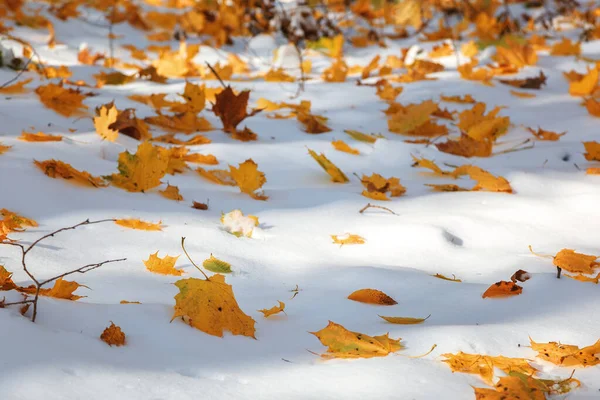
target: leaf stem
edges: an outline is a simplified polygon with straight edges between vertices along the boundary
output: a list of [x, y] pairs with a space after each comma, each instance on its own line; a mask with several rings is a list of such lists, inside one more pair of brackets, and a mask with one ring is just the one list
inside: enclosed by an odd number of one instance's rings
[[207, 281], [209, 278], [206, 274], [192, 259], [185, 248], [184, 243], [184, 242], [186, 238], [182, 236], [181, 241], [181, 246], [184, 252], [188, 259], [192, 264], [195, 267], [203, 274]]

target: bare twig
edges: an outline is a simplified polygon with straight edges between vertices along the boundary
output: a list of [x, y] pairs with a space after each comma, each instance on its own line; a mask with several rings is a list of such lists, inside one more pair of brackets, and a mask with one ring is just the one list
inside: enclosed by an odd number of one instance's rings
[[303, 61], [302, 50], [297, 43], [294, 43], [295, 48], [298, 55], [300, 71], [301, 75], [296, 94], [291, 98], [293, 99], [297, 98], [300, 94], [300, 93], [304, 91], [305, 87], [305, 78], [303, 65]]
[[363, 213], [364, 212], [368, 209], [371, 208], [375, 208], [384, 210], [390, 212], [391, 214], [398, 215], [393, 211], [390, 209], [389, 208], [377, 205], [374, 205], [370, 203], [369, 203], [365, 206], [360, 210], [359, 209], [359, 213]]
[[98, 263], [86, 265], [70, 271], [42, 281], [38, 280], [32, 273], [27, 266], [26, 257], [29, 252], [37, 245], [44, 240], [54, 236], [61, 232], [75, 229], [81, 226], [95, 224], [112, 221], [116, 219], [108, 219], [92, 221], [88, 219], [72, 226], [61, 228], [43, 236], [36, 240], [27, 247], [19, 243], [3, 241], [0, 244], [12, 245], [21, 249], [21, 262], [23, 270], [31, 279], [35, 285], [36, 291], [33, 299], [14, 303], [6, 303], [3, 305], [24, 304], [33, 304], [32, 322], [35, 322], [37, 315], [37, 307], [40, 293], [42, 286], [69, 275], [76, 273], [85, 273], [100, 267], [105, 264], [115, 262], [124, 261], [125, 259], [120, 259], [108, 260]]
[[184, 243], [184, 242], [186, 238], [182, 236], [181, 241], [181, 246], [184, 252], [188, 259], [192, 264], [195, 267], [203, 274], [207, 281], [209, 278], [206, 274], [192, 259], [185, 248]]
[[219, 81], [223, 87], [224, 88], [228, 87], [227, 86], [214, 68], [212, 67], [210, 63], [206, 62], [205, 62], [206, 64], [216, 77]]
[[114, 24], [113, 22], [116, 9], [116, 0], [114, 0], [111, 8], [110, 15], [110, 19], [108, 27], [109, 35], [108, 33], [109, 45], [109, 56], [110, 56], [108, 64], [109, 68], [114, 66], [114, 36], [113, 32]]
[[26, 71], [27, 71], [27, 68], [32, 61], [33, 57], [33, 56], [29, 58], [25, 64], [22, 69], [20, 69], [18, 73], [11, 79], [0, 85], [0, 89], [4, 88], [8, 86], [19, 79], [20, 76]]

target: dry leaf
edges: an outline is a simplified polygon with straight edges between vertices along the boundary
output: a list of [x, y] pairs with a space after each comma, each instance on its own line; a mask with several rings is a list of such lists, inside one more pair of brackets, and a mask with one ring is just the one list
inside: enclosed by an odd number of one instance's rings
[[560, 137], [566, 134], [566, 132], [558, 133], [550, 131], [547, 131], [538, 127], [538, 131], [535, 131], [531, 128], [527, 127], [526, 129], [539, 140], [552, 141], [557, 141], [561, 138]]
[[183, 196], [180, 194], [179, 189], [177, 186], [172, 185], [168, 184], [166, 188], [158, 192], [164, 197], [172, 200], [179, 201], [183, 200]]
[[194, 201], [192, 203], [192, 208], [200, 210], [208, 210], [208, 205], [207, 203], [203, 203]]
[[96, 108], [96, 116], [93, 120], [96, 131], [102, 138], [111, 142], [115, 141], [118, 135], [118, 130], [113, 130], [108, 127], [117, 121], [118, 111], [113, 102], [101, 106], [100, 108]]
[[108, 178], [113, 185], [131, 192], [142, 192], [160, 185], [162, 177], [167, 173], [167, 169], [169, 162], [169, 150], [158, 146], [154, 146], [148, 142], [144, 142], [138, 146], [137, 152], [134, 155], [126, 151], [119, 155], [118, 166], [119, 173], [114, 173]]
[[196, 171], [203, 177], [208, 180], [216, 184], [232, 186], [236, 186], [236, 182], [231, 175], [230, 171], [220, 169], [206, 170], [202, 168], [198, 168]]
[[35, 91], [39, 97], [41, 102], [47, 107], [55, 111], [65, 117], [70, 117], [74, 115], [82, 115], [84, 110], [88, 108], [87, 106], [82, 103], [86, 96], [78, 90], [68, 88], [66, 89], [59, 85], [50, 83], [49, 84], [37, 87]]
[[583, 142], [586, 152], [584, 155], [587, 161], [600, 161], [600, 143], [599, 143], [595, 141], [589, 141], [587, 142]]
[[[11, 277], [12, 277], [12, 273], [8, 272], [5, 268], [4, 266], [0, 265], [0, 291], [7, 291], [12, 290], [16, 288], [16, 286], [12, 280]], [[1, 301], [0, 304], [2, 303]]]
[[[55, 281], [53, 288], [44, 288], [40, 289], [39, 294], [43, 296], [51, 297], [55, 298], [75, 301], [86, 296], [80, 296], [72, 294], [80, 287], [87, 287], [76, 282], [63, 280], [63, 278], [60, 278]], [[37, 289], [34, 285], [24, 288], [19, 288], [18, 290], [24, 293], [31, 294], [35, 294]]]
[[27, 93], [27, 89], [24, 86], [29, 83], [33, 80], [33, 78], [29, 78], [7, 86], [0, 88], [0, 94], [6, 95]]
[[278, 301], [279, 305], [277, 306], [273, 306], [273, 307], [269, 309], [265, 309], [257, 310], [262, 313], [263, 313], [265, 318], [266, 318], [272, 315], [282, 312], [284, 312], [285, 307], [285, 303]]
[[328, 359], [335, 358], [360, 358], [383, 357], [400, 350], [404, 348], [400, 342], [401, 339], [391, 339], [388, 334], [372, 337], [361, 333], [349, 331], [344, 327], [329, 320], [328, 326], [316, 332], [310, 332], [320, 340], [322, 344], [328, 347], [327, 352], [321, 356]]
[[225, 89], [216, 95], [216, 101], [212, 109], [215, 115], [220, 118], [223, 125], [223, 131], [230, 133], [234, 133], [238, 125], [245, 119], [261, 111], [262, 110], [253, 110], [249, 115], [247, 112], [247, 107], [250, 91], [243, 91], [237, 95], [234, 92], [229, 85]]
[[350, 181], [343, 172], [339, 168], [326, 158], [326, 156], [322, 153], [319, 155], [311, 149], [308, 149], [309, 153], [314, 160], [330, 175], [332, 182], [341, 183], [345, 183]]
[[537, 357], [550, 362], [556, 365], [566, 367], [586, 367], [600, 364], [600, 359], [594, 355], [600, 354], [600, 340], [589, 346], [581, 348], [575, 345], [562, 344], [557, 342], [541, 343], [536, 343], [530, 337], [531, 348], [538, 353]]
[[456, 140], [448, 140], [445, 142], [435, 144], [436, 148], [442, 152], [455, 155], [469, 158], [472, 157], [490, 157], [492, 154], [492, 149], [493, 145], [491, 140], [476, 140], [467, 135], [463, 134]]
[[348, 144], [341, 140], [336, 140], [338, 141], [332, 141], [332, 145], [335, 149], [339, 151], [344, 152], [355, 155], [359, 155], [360, 151], [356, 149], [350, 147]]
[[573, 43], [569, 38], [563, 38], [562, 42], [558, 42], [553, 45], [550, 50], [550, 55], [557, 56], [562, 56], [581, 55], [581, 44], [577, 42]]
[[226, 230], [230, 233], [237, 237], [245, 236], [246, 237], [251, 237], [253, 233], [254, 228], [259, 225], [258, 218], [252, 215], [244, 216], [241, 210], [235, 210], [222, 215], [220, 219]]
[[30, 142], [45, 142], [62, 141], [63, 138], [62, 135], [56, 135], [46, 134], [42, 132], [35, 133], [31, 133], [23, 131], [19, 139], [23, 141]]
[[211, 335], [222, 337], [224, 330], [228, 330], [234, 335], [242, 335], [255, 338], [255, 321], [241, 310], [234, 296], [232, 286], [225, 283], [225, 276], [217, 274], [205, 279], [188, 278], [174, 282], [180, 291], [175, 297], [174, 313], [172, 319], [182, 317], [191, 326]]
[[430, 314], [428, 317], [424, 318], [401, 317], [395, 317], [383, 316], [379, 315], [379, 317], [393, 324], [409, 325], [422, 323], [430, 317]]
[[590, 274], [594, 273], [594, 268], [600, 266], [600, 262], [596, 262], [597, 256], [578, 253], [571, 249], [562, 249], [554, 256], [553, 263], [556, 266], [569, 272], [578, 273]]
[[161, 231], [162, 229], [161, 222], [155, 223], [148, 222], [137, 219], [118, 219], [114, 221], [118, 225], [131, 229], [151, 231]]
[[106, 343], [110, 346], [114, 345], [117, 346], [123, 346], [126, 342], [126, 338], [124, 333], [120, 327], [111, 322], [111, 325], [104, 330], [100, 337], [100, 339]]
[[498, 368], [506, 373], [517, 372], [523, 373], [527, 375], [533, 375], [538, 371], [529, 364], [528, 360], [521, 358], [512, 358], [501, 356], [492, 356], [476, 354], [471, 354], [459, 352], [456, 354], [447, 353], [441, 355], [447, 359], [441, 361], [448, 364], [453, 372], [468, 373], [478, 375], [486, 382], [491, 385], [493, 384], [494, 368]]
[[483, 298], [494, 297], [507, 297], [522, 294], [522, 287], [511, 281], [500, 281], [493, 284], [484, 292], [482, 296]]
[[365, 189], [361, 194], [366, 197], [376, 200], [380, 200], [385, 201], [389, 200], [386, 194], [389, 190], [391, 197], [398, 197], [402, 195], [406, 192], [406, 188], [401, 185], [398, 178], [393, 177], [386, 179], [378, 174], [374, 173], [370, 176], [362, 175], [361, 182]]
[[365, 239], [358, 235], [354, 234], [345, 234], [343, 235], [330, 235], [332, 239], [334, 244], [340, 244], [340, 247], [344, 245], [357, 244], [363, 244], [365, 243]]
[[143, 120], [139, 119], [135, 116], [135, 109], [126, 109], [119, 112], [115, 121], [106, 128], [117, 131], [127, 136], [131, 137], [140, 141], [144, 141], [152, 137], [147, 124]]
[[60, 177], [67, 180], [72, 180], [74, 182], [94, 187], [103, 187], [107, 185], [101, 177], [95, 177], [85, 171], [80, 171], [72, 167], [71, 165], [58, 160], [52, 160], [40, 161], [34, 160], [34, 164], [48, 176], [52, 178]]
[[593, 68], [585, 75], [581, 79], [576, 81], [570, 82], [569, 87], [569, 93], [573, 96], [588, 96], [592, 94], [597, 88], [599, 79], [599, 72], [597, 68]]
[[392, 132], [402, 134], [408, 134], [428, 122], [432, 114], [438, 109], [438, 105], [431, 100], [427, 100], [419, 104], [410, 104], [398, 112], [392, 115], [388, 122], [388, 129]]
[[161, 259], [158, 255], [158, 251], [155, 253], [150, 255], [148, 260], [143, 261], [147, 269], [152, 272], [165, 275], [169, 275], [180, 276], [183, 274], [183, 270], [179, 270], [174, 268], [176, 262], [179, 256], [173, 257], [168, 255]]
[[442, 101], [455, 103], [464, 104], [474, 104], [478, 102], [469, 94], [467, 94], [463, 96], [447, 96], [441, 95], [440, 98]]
[[386, 137], [381, 134], [365, 134], [355, 130], [344, 130], [344, 132], [354, 139], [358, 141], [369, 143], [374, 143], [380, 138], [384, 138]]
[[378, 290], [374, 289], [361, 289], [356, 291], [355, 291], [348, 296], [348, 299], [360, 302], [372, 304], [383, 305], [394, 305], [398, 303], [396, 301], [386, 294]]
[[251, 159], [249, 159], [244, 162], [239, 164], [238, 169], [230, 165], [230, 175], [240, 189], [241, 192], [247, 194], [251, 197], [257, 200], [267, 200], [269, 196], [265, 196], [262, 192], [256, 194], [256, 190], [260, 189], [267, 181], [263, 172], [259, 171], [256, 163]]
[[462, 280], [458, 279], [453, 275], [452, 279], [441, 274], [438, 273], [434, 275], [433, 276], [439, 279], [455, 282], [462, 282]]

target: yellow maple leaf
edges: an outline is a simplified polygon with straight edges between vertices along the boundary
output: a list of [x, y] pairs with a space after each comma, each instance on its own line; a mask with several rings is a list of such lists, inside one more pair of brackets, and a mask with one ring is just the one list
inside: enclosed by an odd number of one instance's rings
[[358, 235], [354, 234], [346, 234], [342, 235], [330, 235], [332, 239], [334, 244], [340, 244], [340, 247], [344, 245], [363, 244], [365, 243], [365, 239]]
[[406, 134], [418, 128], [422, 125], [429, 121], [432, 114], [438, 109], [438, 105], [430, 100], [428, 100], [418, 104], [411, 104], [405, 107], [398, 112], [392, 115], [388, 122], [388, 129], [392, 132], [402, 134]]
[[155, 223], [148, 222], [137, 219], [119, 219], [115, 220], [116, 224], [130, 229], [152, 231], [161, 231], [162, 229], [161, 222]]
[[249, 159], [239, 164], [238, 168], [234, 167], [230, 165], [230, 175], [242, 193], [245, 193], [257, 200], [267, 200], [269, 196], [265, 196], [262, 192], [256, 194], [256, 190], [260, 189], [267, 181], [263, 172], [259, 171], [256, 163], [251, 159]]
[[208, 180], [214, 183], [222, 185], [232, 186], [236, 186], [236, 182], [231, 175], [230, 171], [225, 170], [223, 169], [219, 169], [207, 170], [203, 168], [199, 167], [196, 171], [203, 177]]
[[56, 135], [46, 134], [42, 132], [34, 133], [27, 132], [23, 131], [19, 139], [23, 141], [30, 142], [45, 142], [62, 141], [63, 137], [62, 135]]
[[96, 131], [102, 138], [111, 142], [115, 141], [117, 137], [119, 132], [115, 130], [109, 128], [110, 125], [117, 121], [118, 111], [116, 107], [113, 102], [102, 105], [102, 106], [96, 109], [96, 115], [93, 120]]
[[338, 59], [331, 64], [329, 68], [325, 69], [322, 73], [322, 79], [326, 82], [345, 82], [347, 76], [349, 72], [349, 69], [347, 65], [342, 59]]
[[194, 112], [187, 111], [185, 112], [173, 115], [166, 115], [159, 113], [155, 116], [145, 118], [144, 121], [149, 124], [158, 126], [163, 128], [166, 130], [174, 132], [180, 132], [188, 134], [198, 131], [208, 131], [213, 129], [212, 125], [206, 118], [197, 116]]
[[316, 332], [309, 332], [318, 338], [322, 344], [328, 347], [327, 352], [321, 356], [328, 359], [333, 358], [360, 358], [383, 357], [400, 350], [404, 348], [400, 342], [401, 339], [391, 339], [388, 334], [372, 337], [361, 333], [349, 331], [344, 327], [329, 320], [328, 326]]
[[343, 172], [336, 166], [332, 162], [328, 160], [324, 154], [319, 155], [311, 149], [308, 149], [309, 153], [314, 160], [330, 175], [332, 182], [343, 183], [349, 182], [349, 180]]
[[269, 309], [265, 309], [257, 310], [262, 313], [263, 313], [265, 318], [278, 313], [283, 312], [285, 313], [284, 308], [285, 310], [285, 303], [278, 301], [279, 305], [273, 307]]
[[317, 134], [329, 132], [332, 130], [326, 125], [328, 118], [318, 115], [314, 115], [308, 112], [298, 112], [296, 115], [298, 121], [304, 125], [304, 131], [311, 134]]
[[179, 256], [173, 257], [168, 255], [161, 259], [158, 255], [158, 251], [155, 253], [150, 255], [148, 260], [143, 261], [147, 269], [152, 272], [160, 274], [167, 275], [181, 276], [184, 271], [180, 270], [174, 268], [176, 262]]
[[375, 200], [389, 200], [386, 194], [389, 191], [392, 197], [398, 197], [402, 195], [406, 192], [406, 188], [401, 185], [398, 178], [393, 177], [386, 179], [378, 174], [374, 173], [370, 176], [362, 175], [361, 182], [365, 188], [362, 193], [363, 196], [371, 198]]
[[494, 140], [506, 133], [510, 124], [510, 117], [498, 117], [497, 114], [501, 111], [502, 107], [496, 107], [486, 115], [486, 103], [476, 103], [472, 109], [463, 111], [459, 115], [459, 121], [457, 125], [463, 132], [472, 138], [479, 141], [486, 139]]
[[49, 84], [37, 87], [35, 91], [42, 103], [47, 107], [66, 117], [69, 117], [73, 115], [82, 115], [84, 110], [88, 108], [87, 106], [82, 103], [86, 96], [78, 90], [62, 88], [63, 85]]
[[116, 186], [131, 192], [138, 192], [147, 190], [155, 187], [161, 184], [161, 178], [166, 174], [169, 161], [169, 150], [161, 147], [155, 146], [148, 142], [144, 142], [138, 146], [136, 154], [130, 154], [127, 150], [119, 155], [118, 166], [119, 173], [111, 174], [110, 179], [111, 183]]
[[586, 152], [585, 154], [584, 152], [584, 157], [589, 161], [600, 161], [600, 143], [599, 143], [595, 141], [586, 141], [588, 142], [583, 142]]
[[180, 193], [178, 187], [173, 185], [168, 184], [166, 188], [158, 192], [165, 198], [177, 201], [182, 201], [183, 197]]
[[95, 177], [85, 171], [80, 171], [72, 167], [71, 165], [58, 160], [52, 160], [40, 161], [34, 160], [34, 164], [48, 176], [52, 178], [60, 177], [67, 180], [72, 180], [75, 182], [95, 187], [103, 187], [107, 185], [101, 177]]
[[453, 173], [455, 176], [468, 175], [472, 179], [476, 181], [476, 185], [471, 190], [475, 191], [480, 190], [485, 190], [495, 192], [513, 193], [512, 189], [508, 181], [504, 178], [500, 176], [496, 176], [478, 167], [470, 165], [466, 165], [457, 168]]
[[563, 40], [554, 44], [550, 50], [550, 55], [556, 56], [560, 56], [581, 55], [581, 43], [577, 42], [573, 43], [569, 38], [563, 38]]
[[573, 96], [586, 96], [590, 95], [597, 89], [599, 78], [599, 73], [598, 68], [593, 68], [585, 75], [579, 80], [574, 81], [569, 83], [569, 93]]
[[[54, 283], [53, 288], [44, 288], [40, 289], [39, 294], [43, 296], [51, 297], [55, 298], [75, 301], [86, 296], [79, 296], [72, 293], [80, 287], [86, 287], [88, 286], [81, 285], [76, 282], [72, 281], [67, 281], [62, 278], [58, 278]], [[33, 285], [27, 287], [17, 289], [21, 292], [29, 294], [36, 294], [37, 288]]]
[[172, 319], [182, 317], [191, 326], [211, 335], [222, 337], [224, 330], [228, 330], [234, 335], [242, 335], [255, 338], [255, 320], [243, 312], [236, 301], [231, 285], [225, 284], [225, 277], [219, 273], [206, 279], [187, 278], [174, 283], [181, 290], [175, 297], [174, 313]]

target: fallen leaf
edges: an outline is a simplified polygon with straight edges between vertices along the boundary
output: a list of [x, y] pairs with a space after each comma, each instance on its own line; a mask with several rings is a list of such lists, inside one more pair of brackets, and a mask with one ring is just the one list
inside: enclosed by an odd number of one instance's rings
[[273, 306], [273, 307], [269, 309], [265, 309], [257, 310], [262, 313], [263, 313], [265, 318], [266, 318], [272, 315], [282, 312], [284, 312], [285, 307], [285, 303], [278, 301], [279, 305], [277, 306]]
[[536, 383], [537, 379], [526, 376], [522, 379], [516, 376], [505, 376], [499, 378], [499, 382], [494, 385], [495, 389], [473, 387], [477, 400], [515, 399], [544, 400], [546, 399], [545, 390]]
[[165, 198], [177, 201], [182, 201], [183, 197], [180, 193], [178, 187], [173, 185], [168, 184], [166, 188], [158, 192]]
[[348, 296], [348, 299], [360, 302], [372, 304], [383, 305], [394, 305], [398, 303], [396, 301], [386, 294], [378, 290], [374, 289], [361, 289], [356, 291], [355, 291]]
[[589, 346], [581, 348], [575, 345], [562, 344], [557, 342], [537, 343], [530, 338], [531, 347], [534, 351], [538, 352], [537, 357], [562, 367], [586, 367], [600, 364], [600, 359], [594, 355], [600, 354], [600, 340]]
[[120, 327], [111, 322], [111, 325], [104, 330], [100, 337], [100, 339], [106, 343], [110, 346], [114, 345], [117, 346], [121, 346], [125, 345], [126, 339], [124, 332], [122, 331]]
[[510, 90], [510, 94], [516, 97], [523, 98], [533, 98], [537, 97], [535, 94], [531, 93], [520, 92], [512, 90]]
[[226, 262], [216, 258], [211, 254], [210, 258], [203, 261], [203, 267], [208, 270], [212, 272], [219, 273], [230, 273], [232, 272], [230, 264]]
[[225, 89], [216, 95], [216, 101], [212, 109], [213, 113], [220, 118], [223, 125], [223, 131], [230, 133], [234, 133], [237, 127], [245, 118], [252, 116], [261, 111], [260, 109], [254, 110], [249, 114], [247, 112], [247, 107], [250, 91], [243, 91], [237, 95], [234, 92], [229, 85]]
[[203, 203], [194, 201], [192, 203], [192, 208], [200, 210], [208, 210], [208, 205], [207, 203]]
[[13, 147], [11, 146], [4, 145], [0, 143], [0, 154], [2, 154], [9, 150], [9, 149]]
[[230, 171], [220, 169], [206, 170], [202, 168], [195, 169], [201, 176], [210, 181], [217, 184], [231, 186], [236, 186], [236, 182], [231, 175]]
[[414, 324], [418, 324], [422, 323], [430, 317], [430, 314], [428, 317], [424, 318], [401, 317], [395, 317], [383, 316], [379, 315], [379, 317], [393, 324], [409, 325]]
[[37, 87], [35, 91], [43, 105], [66, 117], [70, 117], [74, 115], [83, 115], [83, 110], [87, 109], [88, 107], [82, 103], [86, 96], [78, 90], [68, 88], [66, 89], [59, 85], [50, 83], [49, 84]]
[[246, 237], [252, 237], [253, 232], [255, 227], [259, 225], [258, 218], [252, 215], [244, 216], [241, 210], [237, 210], [237, 209], [225, 214], [222, 214], [221, 218], [221, 222], [224, 226], [227, 231], [237, 237], [245, 236]]
[[572, 279], [577, 280], [583, 282], [591, 282], [597, 284], [600, 282], [600, 273], [599, 273], [594, 277], [589, 277], [582, 274], [575, 275], [571, 275], [565, 274], [563, 275]]
[[40, 161], [34, 160], [34, 164], [48, 176], [52, 178], [60, 177], [67, 180], [73, 180], [74, 182], [94, 187], [103, 187], [107, 185], [101, 177], [95, 177], [85, 171], [80, 171], [72, 167], [71, 165], [58, 160], [50, 160]]
[[226, 284], [224, 275], [217, 274], [205, 279], [188, 278], [174, 282], [180, 291], [175, 297], [174, 313], [172, 319], [182, 317], [191, 326], [211, 335], [222, 337], [224, 330], [228, 330], [234, 335], [242, 335], [255, 338], [255, 321], [241, 310], [235, 298], [231, 285]]
[[558, 133], [550, 131], [547, 131], [538, 127], [538, 131], [535, 131], [531, 128], [527, 127], [526, 129], [539, 140], [552, 141], [557, 141], [561, 138], [560, 137], [566, 134], [566, 132]]
[[457, 95], [453, 96], [447, 96], [441, 95], [440, 98], [442, 101], [455, 103], [464, 104], [474, 104], [478, 102], [469, 94], [462, 96]]
[[113, 102], [103, 105], [99, 108], [96, 108], [96, 116], [93, 120], [96, 131], [102, 138], [111, 142], [115, 141], [118, 135], [118, 130], [113, 130], [108, 127], [117, 121], [118, 111]]
[[586, 142], [583, 142], [586, 152], [584, 155], [585, 159], [589, 161], [600, 161], [600, 143], [599, 143], [595, 141], [590, 141]]
[[434, 275], [433, 276], [439, 279], [455, 282], [462, 282], [462, 280], [458, 279], [453, 275], [452, 279], [441, 274], [438, 273]]
[[599, 257], [593, 255], [589, 255], [578, 253], [571, 249], [562, 249], [554, 256], [553, 261], [554, 265], [569, 272], [576, 273], [592, 274], [594, 272], [594, 268], [600, 266], [600, 263], [595, 260]]
[[205, 136], [200, 134], [195, 135], [187, 140], [181, 140], [175, 137], [175, 133], [167, 134], [152, 138], [153, 142], [165, 143], [179, 145], [187, 146], [207, 144], [211, 143], [211, 140]]
[[148, 260], [143, 261], [147, 269], [152, 272], [164, 275], [168, 275], [181, 276], [184, 271], [180, 270], [174, 268], [176, 262], [179, 256], [173, 257], [168, 255], [161, 259], [158, 255], [158, 251], [155, 253], [150, 255]]
[[304, 112], [298, 112], [296, 117], [299, 122], [303, 124], [305, 133], [318, 134], [330, 132], [332, 130], [325, 124], [328, 118], [317, 115], [314, 115], [310, 113]]
[[453, 184], [425, 184], [425, 186], [431, 187], [433, 191], [440, 192], [452, 192], [469, 191], [469, 189], [461, 187], [457, 185]]
[[136, 117], [134, 109], [126, 109], [119, 112], [115, 121], [108, 126], [107, 129], [117, 131], [120, 133], [140, 141], [144, 141], [150, 139], [152, 135], [149, 131], [148, 125], [143, 120]]
[[[87, 287], [76, 282], [63, 280], [63, 278], [60, 278], [55, 281], [53, 288], [40, 288], [39, 295], [61, 299], [75, 301], [86, 296], [80, 296], [72, 294], [80, 287]], [[33, 285], [25, 288], [19, 288], [18, 290], [24, 293], [31, 294], [36, 294], [37, 288]]]
[[355, 140], [368, 143], [374, 143], [380, 138], [384, 138], [386, 137], [381, 134], [365, 134], [355, 130], [345, 130], [343, 131]]
[[585, 106], [589, 114], [596, 117], [600, 117], [600, 102], [596, 100], [593, 98], [588, 98], [586, 99], [585, 100]]
[[344, 245], [357, 244], [363, 244], [365, 243], [365, 239], [358, 235], [354, 234], [345, 234], [343, 235], [330, 235], [332, 239], [334, 244], [340, 244], [340, 247]]
[[562, 42], [558, 42], [553, 45], [550, 50], [550, 55], [557, 56], [562, 56], [581, 55], [581, 43], [576, 42], [572, 42], [569, 38], [563, 38]]
[[483, 293], [482, 298], [495, 297], [505, 297], [517, 295], [521, 294], [523, 288], [514, 282], [510, 281], [500, 281], [493, 284]]
[[348, 144], [341, 140], [336, 140], [338, 141], [331, 141], [332, 145], [335, 149], [339, 151], [344, 152], [355, 155], [359, 155], [360, 151], [349, 146]]
[[186, 112], [170, 115], [165, 115], [159, 112], [154, 116], [145, 118], [144, 121], [152, 125], [158, 126], [168, 131], [176, 133], [182, 132], [188, 134], [199, 131], [208, 131], [213, 129], [213, 127], [208, 120], [202, 117], [199, 117], [193, 112], [186, 111]]
[[12, 290], [16, 288], [16, 286], [12, 280], [11, 277], [12, 277], [12, 273], [8, 272], [5, 268], [4, 266], [0, 265], [0, 291], [7, 291]]
[[345, 183], [350, 181], [343, 172], [339, 168], [326, 158], [326, 156], [322, 153], [319, 155], [311, 149], [308, 149], [309, 153], [314, 160], [330, 175], [332, 182], [341, 183]]
[[410, 104], [398, 112], [392, 115], [390, 119], [388, 119], [388, 129], [392, 132], [400, 134], [408, 134], [426, 123], [430, 120], [432, 114], [438, 109], [438, 105], [431, 100], [427, 100], [419, 104]]
[[476, 140], [465, 134], [463, 134], [456, 140], [452, 140], [450, 139], [445, 142], [434, 144], [439, 151], [446, 153], [469, 158], [472, 157], [490, 157], [492, 154], [492, 150], [493, 146], [492, 141], [488, 139], [484, 140]]
[[406, 192], [406, 188], [401, 185], [398, 178], [393, 177], [386, 179], [378, 174], [374, 173], [370, 176], [362, 175], [361, 182], [365, 189], [361, 194], [366, 197], [376, 200], [380, 200], [385, 201], [389, 200], [386, 194], [389, 190], [391, 197], [398, 197], [402, 195]]
[[328, 359], [335, 358], [362, 358], [383, 357], [400, 350], [404, 348], [400, 342], [401, 339], [391, 339], [388, 334], [372, 337], [361, 333], [349, 331], [344, 327], [329, 320], [328, 326], [316, 332], [309, 332], [318, 338], [322, 344], [328, 347], [327, 352], [321, 356]]
[[161, 222], [155, 223], [148, 222], [137, 219], [118, 219], [114, 221], [118, 225], [131, 229], [151, 231], [161, 231], [162, 229]]
[[45, 142], [62, 141], [63, 137], [62, 135], [56, 135], [46, 134], [42, 132], [35, 133], [31, 133], [23, 131], [19, 139], [23, 141], [30, 142]]
[[260, 189], [267, 181], [263, 172], [259, 171], [256, 163], [251, 158], [242, 163], [236, 168], [230, 165], [230, 175], [240, 189], [241, 192], [247, 194], [251, 197], [257, 200], [267, 200], [269, 196], [265, 196], [262, 192], [256, 194], [256, 190]]
[[120, 304], [142, 304], [141, 302], [137, 301], [132, 301], [122, 300], [121, 299]]
[[8, 95], [15, 94], [20, 94], [25, 93], [28, 91], [27, 90], [24, 86], [33, 81], [33, 78], [29, 78], [22, 81], [17, 82], [13, 84], [0, 88], [0, 94]]
[[508, 181], [504, 178], [500, 176], [497, 177], [487, 171], [475, 166], [470, 165], [466, 165], [456, 169], [453, 173], [457, 176], [464, 175], [469, 175], [469, 177], [477, 182], [475, 186], [471, 189], [472, 191], [483, 190], [494, 192], [498, 192], [513, 193], [512, 189]]
[[569, 87], [569, 93], [573, 96], [586, 96], [590, 95], [597, 89], [599, 78], [599, 72], [597, 68], [593, 68], [585, 75], [581, 79], [576, 81], [570, 82]]
[[512, 358], [501, 356], [494, 356], [475, 354], [470, 354], [462, 352], [454, 354], [450, 353], [442, 354], [446, 359], [442, 361], [448, 364], [453, 372], [458, 372], [478, 375], [486, 382], [491, 385], [493, 384], [494, 368], [498, 368], [506, 373], [519, 372], [528, 375], [533, 375], [538, 371], [529, 364], [528, 360], [521, 358]]
[[127, 151], [119, 154], [118, 167], [119, 173], [114, 173], [108, 177], [112, 184], [116, 186], [131, 192], [142, 192], [160, 185], [162, 177], [166, 174], [169, 161], [169, 150], [158, 146], [153, 146], [150, 142], [145, 142], [139, 145], [136, 153], [132, 154]]

